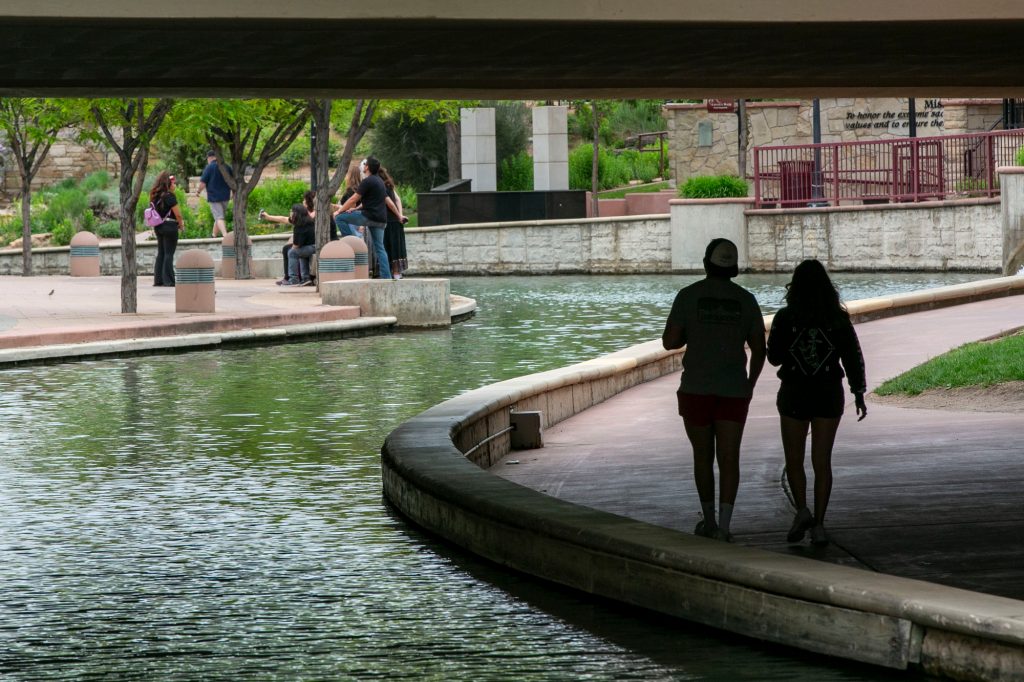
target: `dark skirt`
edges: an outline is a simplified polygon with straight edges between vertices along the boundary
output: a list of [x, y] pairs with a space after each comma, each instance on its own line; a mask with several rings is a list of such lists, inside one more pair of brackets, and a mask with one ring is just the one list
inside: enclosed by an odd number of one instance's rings
[[408, 267], [406, 244], [404, 229], [403, 225], [400, 221], [394, 220], [389, 220], [386, 227], [384, 239], [385, 249], [388, 255], [392, 276], [400, 275], [406, 271]]

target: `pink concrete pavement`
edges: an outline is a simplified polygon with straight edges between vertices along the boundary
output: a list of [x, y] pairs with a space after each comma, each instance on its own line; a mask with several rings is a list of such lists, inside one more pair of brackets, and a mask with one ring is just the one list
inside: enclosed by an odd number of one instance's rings
[[358, 307], [323, 305], [316, 289], [307, 287], [285, 288], [276, 286], [273, 280], [216, 280], [216, 311], [212, 313], [175, 313], [175, 288], [153, 287], [149, 277], [139, 278], [137, 314], [120, 313], [120, 277], [39, 276], [35, 277], [1, 276], [0, 281], [0, 348], [17, 348], [69, 343], [230, 331], [352, 319], [361, 316]]
[[[782, 487], [783, 459], [774, 397], [779, 385], [773, 369], [767, 365], [754, 397], [744, 437], [741, 465], [742, 480], [732, 527], [739, 543], [1024, 600], [1024, 507], [1020, 490], [1024, 487], [1024, 414], [899, 408], [869, 399], [867, 420], [857, 423], [851, 404], [838, 434], [834, 455], [835, 485], [826, 523], [835, 543], [825, 549], [786, 544], [785, 535], [793, 516]], [[630, 389], [545, 431], [543, 449], [512, 452], [490, 471], [515, 482], [568, 501], [691, 533], [698, 519], [699, 504], [693, 485], [690, 452], [675, 405], [676, 373]], [[1024, 297], [1013, 296], [857, 324], [866, 359], [870, 387], [956, 345], [1024, 326]]]

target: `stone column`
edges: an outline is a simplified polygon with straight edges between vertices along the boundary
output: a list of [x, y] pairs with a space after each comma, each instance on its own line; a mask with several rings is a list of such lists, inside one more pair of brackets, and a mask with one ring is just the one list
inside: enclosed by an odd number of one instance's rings
[[569, 190], [568, 160], [567, 106], [545, 106], [533, 108], [533, 146], [534, 190]]
[[671, 219], [671, 267], [673, 272], [702, 273], [704, 253], [707, 245], [712, 239], [722, 237], [729, 239], [736, 244], [738, 253], [738, 266], [741, 272], [750, 267], [745, 210], [753, 206], [753, 198], [731, 198], [727, 199], [679, 199], [670, 201]]
[[1003, 275], [1015, 275], [1024, 264], [1024, 167], [999, 167], [997, 170], [999, 178], [1003, 240]]
[[496, 191], [496, 153], [495, 130], [495, 112], [493, 108], [462, 108], [461, 113], [461, 150], [462, 178], [472, 180], [471, 191]]

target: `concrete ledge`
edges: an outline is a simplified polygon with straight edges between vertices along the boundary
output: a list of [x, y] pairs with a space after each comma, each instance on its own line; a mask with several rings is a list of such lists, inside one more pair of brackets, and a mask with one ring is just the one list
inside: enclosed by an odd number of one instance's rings
[[[580, 590], [758, 638], [813, 651], [894, 668], [921, 667], [929, 673], [963, 679], [1010, 680], [1024, 676], [1024, 602], [739, 546], [727, 545], [559, 500], [491, 475], [484, 470], [510, 450], [508, 433], [475, 446], [508, 426], [510, 411], [540, 410], [548, 427], [632, 386], [680, 369], [682, 353], [662, 351], [659, 342], [651, 342], [577, 365], [494, 384], [451, 399], [404, 423], [387, 437], [382, 450], [384, 495], [413, 522], [475, 553], [512, 568]], [[1023, 292], [1024, 278], [1005, 278], [932, 290], [929, 295], [912, 294], [850, 304], [853, 315], [900, 314], [928, 305], [949, 304]]]
[[0, 366], [39, 364], [105, 356], [119, 356], [145, 354], [163, 351], [195, 350], [221, 346], [283, 342], [313, 336], [341, 336], [356, 335], [372, 330], [392, 326], [397, 322], [394, 317], [359, 317], [351, 319], [343, 319], [260, 329], [246, 329], [216, 333], [201, 333], [143, 338], [126, 338], [80, 343], [70, 343], [33, 347], [10, 348], [0, 350]]
[[339, 280], [321, 283], [320, 290], [323, 304], [337, 306], [358, 306], [364, 316], [395, 316], [399, 325], [423, 327], [451, 325], [452, 316], [449, 279], [404, 278], [397, 280]]

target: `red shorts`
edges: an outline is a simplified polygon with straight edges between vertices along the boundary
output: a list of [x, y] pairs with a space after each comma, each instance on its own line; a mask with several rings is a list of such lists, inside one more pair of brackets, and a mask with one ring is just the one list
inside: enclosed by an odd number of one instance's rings
[[715, 421], [730, 421], [742, 424], [746, 421], [751, 398], [726, 397], [713, 395], [703, 395], [684, 393], [677, 390], [678, 409], [685, 422], [693, 426], [702, 427], [709, 426]]

